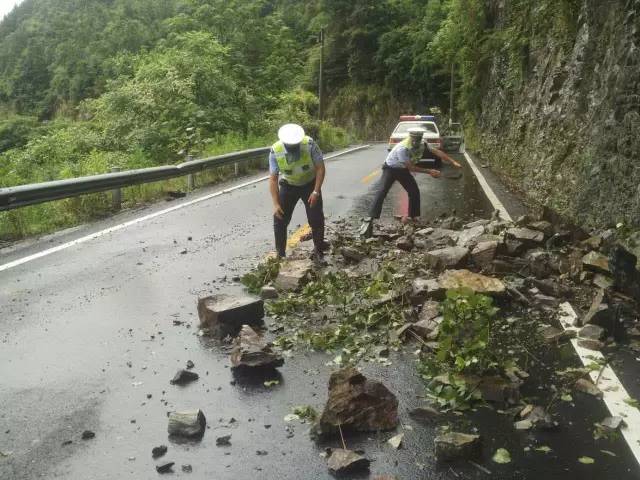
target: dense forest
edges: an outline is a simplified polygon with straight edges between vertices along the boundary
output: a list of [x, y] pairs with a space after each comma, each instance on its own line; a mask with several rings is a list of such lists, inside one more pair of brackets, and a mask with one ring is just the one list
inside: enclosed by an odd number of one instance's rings
[[[25, 0], [0, 23], [0, 187], [104, 172], [115, 166], [124, 169], [171, 163], [180, 159], [188, 148], [194, 156], [269, 144], [279, 123], [294, 120], [303, 124], [326, 150], [339, 147], [356, 138], [383, 138], [402, 109], [426, 111], [430, 107], [448, 107], [449, 63], [436, 44], [441, 23], [458, 0], [310, 0]], [[2, 215], [3, 227], [18, 235], [48, 228], [15, 212]], [[320, 59], [319, 32], [324, 28], [324, 120], [319, 120], [318, 78]], [[77, 215], [89, 214], [97, 207], [87, 200], [69, 200], [59, 208], [76, 211]], [[59, 217], [43, 212], [52, 207], [42, 206], [31, 209], [47, 220]]]
[[[454, 118], [464, 121], [467, 145], [534, 200], [595, 225], [619, 220], [639, 225], [640, 195], [624, 196], [618, 192], [636, 189], [640, 168], [634, 160], [640, 123], [637, 111], [639, 58], [637, 34], [638, 0], [614, 0], [615, 8], [589, 0], [149, 0], [25, 0], [0, 23], [0, 187], [103, 172], [114, 166], [125, 169], [177, 162], [186, 154], [204, 155], [270, 144], [280, 122], [301, 122], [327, 151], [357, 140], [385, 139], [400, 112], [440, 112], [444, 124], [449, 113], [451, 72], [454, 79]], [[0, 237], [20, 236], [76, 222], [94, 214], [96, 206], [91, 196], [0, 214]], [[321, 54], [319, 36], [324, 31], [324, 119], [319, 118], [318, 78]], [[617, 169], [601, 163], [602, 158], [616, 158]], [[606, 209], [591, 208], [592, 198], [599, 198]], [[610, 187], [621, 183], [629, 186], [614, 192]], [[601, 182], [598, 175], [609, 175], [611, 181]]]

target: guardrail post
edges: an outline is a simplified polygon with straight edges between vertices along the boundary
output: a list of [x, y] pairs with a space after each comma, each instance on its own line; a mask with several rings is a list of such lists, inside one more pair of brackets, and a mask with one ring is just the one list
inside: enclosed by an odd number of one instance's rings
[[239, 174], [239, 166], [238, 162], [235, 162], [234, 165], [234, 175], [237, 177]]
[[[112, 209], [116, 211], [121, 210], [122, 198], [122, 193], [121, 188], [116, 188], [111, 191], [112, 199]], [[110, 171], [113, 173], [122, 171], [120, 167], [111, 167]]]
[[[195, 189], [195, 178], [193, 173], [191, 173], [187, 175], [187, 191], [191, 191]], [[191, 155], [187, 155], [187, 161], [191, 161], [193, 160], [193, 156]]]

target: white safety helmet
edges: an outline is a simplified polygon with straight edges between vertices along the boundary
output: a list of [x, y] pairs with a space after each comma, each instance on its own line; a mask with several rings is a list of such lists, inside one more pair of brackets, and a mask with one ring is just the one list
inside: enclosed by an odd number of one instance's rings
[[305, 137], [305, 133], [303, 128], [299, 125], [291, 123], [293, 124], [286, 124], [281, 127], [278, 132], [278, 136], [279, 140], [285, 144], [290, 145], [296, 145], [301, 143]]
[[427, 131], [423, 128], [415, 127], [411, 128], [409, 128], [408, 131], [409, 135], [412, 137], [422, 138], [425, 132]]

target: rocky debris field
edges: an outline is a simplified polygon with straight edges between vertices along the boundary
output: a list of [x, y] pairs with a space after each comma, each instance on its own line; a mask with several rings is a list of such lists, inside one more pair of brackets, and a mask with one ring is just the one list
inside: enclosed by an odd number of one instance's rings
[[[309, 442], [317, 442], [329, 473], [338, 476], [366, 473], [374, 460], [362, 448], [361, 436], [385, 434], [388, 449], [404, 449], [412, 427], [404, 423], [401, 412], [409, 410], [387, 386], [369, 375], [365, 376], [359, 368], [369, 363], [388, 369], [400, 358], [415, 363], [415, 395], [421, 405], [409, 409], [410, 419], [436, 428], [429, 455], [416, 461], [428, 468], [471, 468], [476, 474], [489, 475], [496, 465], [516, 464], [526, 455], [550, 456], [552, 450], [544, 439], [576, 427], [566, 422], [563, 411], [602, 398], [599, 381], [593, 382], [588, 374], [605, 370], [612, 352], [622, 348], [640, 351], [637, 303], [640, 298], [640, 279], [635, 256], [618, 244], [615, 230], [592, 235], [542, 220], [523, 218], [513, 223], [494, 218], [465, 223], [453, 216], [427, 224], [379, 224], [368, 239], [359, 236], [359, 226], [345, 220], [328, 225], [330, 249], [322, 260], [311, 260], [309, 243], [301, 243], [284, 262], [268, 257], [241, 279], [247, 290], [242, 295], [223, 293], [199, 299], [200, 336], [207, 337], [229, 354], [229, 366], [235, 375], [254, 377], [268, 388], [280, 382], [273, 372], [305, 351], [324, 354], [333, 372], [327, 379], [327, 400], [320, 405], [300, 405], [284, 418], [285, 425], [297, 422], [309, 425]], [[591, 438], [589, 451], [575, 457], [576, 464], [589, 465], [615, 457], [613, 444], [627, 426], [623, 418], [604, 416], [580, 434]], [[167, 429], [172, 441], [182, 438], [196, 441], [207, 434], [206, 413], [191, 405], [192, 410], [169, 412]], [[526, 436], [521, 451], [487, 440], [484, 427], [488, 410], [505, 434]], [[603, 353], [605, 358], [585, 367], [577, 361], [569, 341], [575, 339], [579, 346]], [[172, 473], [175, 459], [166, 460], [167, 446], [150, 447], [159, 474]], [[192, 362], [176, 373], [170, 383], [187, 388], [199, 379]], [[578, 313], [574, 326], [560, 323], [561, 305], [568, 301]], [[217, 448], [230, 448], [234, 439], [229, 435], [216, 438]], [[192, 465], [183, 465], [182, 473], [191, 473]], [[349, 449], [357, 436], [360, 449]], [[637, 407], [637, 400], [630, 398], [625, 401]]]
[[[559, 411], [582, 400], [582, 396], [601, 398], [602, 392], [588, 373], [605, 369], [609, 353], [623, 347], [640, 353], [637, 303], [640, 298], [640, 275], [636, 268], [637, 259], [619, 243], [616, 230], [588, 234], [572, 227], [524, 217], [512, 223], [495, 217], [466, 223], [452, 216], [429, 224], [380, 224], [369, 238], [360, 237], [358, 226], [343, 220], [331, 226], [331, 250], [322, 262], [309, 261], [309, 247], [301, 246], [283, 263], [269, 258], [242, 279], [248, 290], [263, 297], [268, 320], [264, 332], [273, 338], [274, 347], [288, 357], [302, 350], [327, 352], [327, 361], [338, 369], [329, 380], [329, 399], [310, 432], [317, 441], [338, 434], [344, 448], [328, 455], [330, 472], [340, 472], [369, 467], [361, 453], [347, 451], [349, 435], [354, 432], [393, 431], [397, 424], [397, 400], [385, 386], [358, 373], [353, 367], [367, 361], [392, 366], [394, 351], [411, 350], [422, 384], [415, 387], [424, 405], [411, 411], [412, 417], [441, 424], [441, 435], [433, 439], [437, 463], [467, 459], [481, 471], [487, 469], [473, 461], [482, 449], [483, 440], [472, 420], [480, 408], [489, 408], [510, 419], [511, 429], [532, 435], [568, 429]], [[593, 425], [593, 443], [606, 456], [606, 440], [617, 436], [625, 421], [611, 416]], [[605, 358], [585, 367], [566, 359], [573, 354], [568, 341], [575, 338], [580, 346], [605, 353]], [[559, 322], [559, 305], [568, 301], [578, 314], [575, 324], [568, 327]], [[501, 447], [492, 456], [493, 463], [506, 464], [512, 462], [510, 451]], [[548, 447], [534, 441], [524, 450], [545, 453]], [[596, 460], [584, 455], [575, 460], [584, 465]], [[626, 401], [637, 406], [635, 398]]]

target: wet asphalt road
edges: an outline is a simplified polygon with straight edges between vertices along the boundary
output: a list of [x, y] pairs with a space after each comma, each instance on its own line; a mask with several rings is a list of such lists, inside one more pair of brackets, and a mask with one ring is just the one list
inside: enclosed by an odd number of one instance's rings
[[[224, 347], [197, 336], [196, 297], [219, 291], [232, 292], [242, 287], [229, 279], [244, 272], [272, 249], [271, 208], [266, 183], [261, 183], [166, 214], [0, 273], [0, 452], [13, 452], [0, 460], [0, 479], [64, 478], [69, 479], [157, 479], [150, 448], [165, 443], [170, 448], [163, 460], [176, 462], [174, 477], [200, 479], [330, 479], [319, 447], [308, 438], [306, 425], [282, 421], [295, 405], [310, 404], [321, 410], [325, 398], [330, 356], [298, 354], [287, 361], [277, 377], [281, 384], [267, 389], [260, 380], [233, 379]], [[393, 432], [348, 440], [351, 448], [362, 448], [373, 459], [372, 474], [393, 474], [406, 479], [502, 478], [507, 479], [638, 478], [638, 469], [621, 439], [598, 446], [617, 454], [616, 458], [585, 449], [594, 443], [589, 437], [591, 423], [605, 417], [606, 410], [599, 401], [580, 398], [579, 407], [566, 410], [567, 427], [550, 438], [531, 438], [532, 434], [515, 435], [496, 412], [478, 412], [473, 420], [486, 439], [482, 464], [493, 473], [489, 475], [468, 464], [436, 467], [433, 458], [434, 425], [416, 423], [407, 416], [408, 409], [419, 405], [422, 391], [409, 352], [393, 358], [393, 366], [364, 365], [365, 373], [382, 380], [400, 399], [405, 448], [393, 452], [385, 442]], [[324, 190], [325, 212], [329, 218], [364, 215], [386, 148], [378, 145], [329, 161], [327, 182]], [[487, 215], [491, 208], [468, 169], [461, 181], [419, 176], [424, 217], [436, 216], [456, 209], [459, 216]], [[162, 208], [165, 204], [127, 213], [41, 241], [24, 243], [2, 253], [0, 264]], [[208, 420], [208, 429], [201, 442], [176, 444], [167, 439], [167, 411], [201, 407]], [[171, 386], [168, 381], [190, 359], [201, 379], [186, 387]], [[384, 217], [405, 212], [406, 195], [396, 185], [385, 203]], [[515, 461], [509, 466], [494, 465], [489, 459], [496, 448], [507, 446]], [[521, 453], [525, 445], [547, 444], [554, 449], [549, 455]], [[291, 231], [305, 222], [301, 204], [292, 220]], [[216, 447], [215, 438], [231, 433], [231, 447]], [[575, 460], [584, 454], [596, 458], [596, 465], [580, 465]], [[96, 438], [84, 441], [79, 436], [86, 429], [96, 432]], [[224, 187], [218, 186], [193, 193], [187, 200]], [[193, 473], [182, 473], [182, 464], [191, 464]]]

